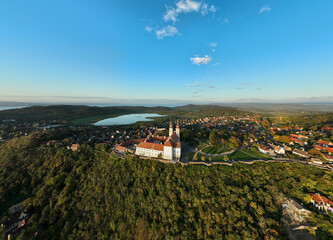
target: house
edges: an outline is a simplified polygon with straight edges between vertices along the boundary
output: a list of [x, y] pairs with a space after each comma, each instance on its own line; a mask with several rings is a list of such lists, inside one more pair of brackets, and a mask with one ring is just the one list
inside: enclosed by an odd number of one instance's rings
[[70, 148], [72, 151], [77, 151], [79, 149], [80, 145], [78, 144], [72, 144]]
[[329, 147], [326, 147], [325, 149], [329, 154], [333, 154], [333, 148]]
[[319, 164], [323, 164], [323, 162], [319, 159], [315, 158], [311, 158], [310, 160], [312, 163]]
[[333, 131], [333, 127], [322, 127], [322, 129], [321, 127], [322, 131]]
[[322, 154], [323, 158], [330, 163], [333, 163], [333, 156], [331, 155], [326, 154]]
[[258, 148], [259, 152], [266, 154], [273, 155], [275, 155], [274, 150], [271, 146], [266, 145], [262, 144], [260, 144]]
[[314, 148], [320, 151], [323, 150], [325, 150], [325, 148], [321, 146], [317, 145], [313, 145]]
[[125, 153], [127, 149], [125, 149], [127, 148], [121, 145], [117, 144], [115, 148], [115, 150], [119, 151], [120, 152]]
[[6, 234], [14, 235], [19, 234], [21, 230], [25, 227], [26, 224], [28, 219], [29, 219], [29, 214], [25, 211], [21, 211], [23, 212], [18, 212], [12, 215], [5, 223], [5, 230]]
[[302, 216], [307, 216], [312, 213], [310, 211], [304, 207], [302, 203], [301, 203], [297, 200], [293, 198], [288, 198], [290, 199], [285, 200], [285, 202], [283, 205], [283, 210], [289, 214], [295, 217], [299, 220], [301, 221], [305, 218], [302, 218]]
[[330, 142], [322, 140], [319, 140], [315, 143], [324, 147], [332, 146], [333, 144]]
[[291, 152], [293, 150], [291, 148], [284, 144], [283, 143], [283, 147], [285, 151]]
[[280, 154], [285, 154], [285, 149], [283, 147], [277, 146], [273, 144], [268, 144], [274, 149], [275, 153]]
[[9, 208], [9, 210], [11, 213], [12, 214], [13, 214], [22, 210], [23, 208], [23, 202], [21, 202]]
[[310, 154], [306, 152], [296, 148], [294, 149], [293, 149], [292, 153], [296, 155], [300, 156], [304, 158], [310, 158], [311, 156]]
[[326, 213], [328, 212], [333, 213], [333, 202], [325, 197], [321, 195], [318, 193], [310, 193], [311, 199], [311, 201], [310, 202], [319, 210]]

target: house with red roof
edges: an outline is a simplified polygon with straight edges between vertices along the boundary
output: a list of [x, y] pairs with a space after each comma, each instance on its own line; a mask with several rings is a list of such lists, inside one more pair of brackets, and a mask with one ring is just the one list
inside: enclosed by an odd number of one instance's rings
[[332, 146], [333, 144], [331, 142], [322, 140], [319, 140], [315, 143], [318, 145], [320, 145], [324, 147]]
[[310, 202], [319, 210], [326, 213], [328, 212], [333, 213], [333, 202], [325, 197], [326, 196], [323, 196], [318, 193], [310, 193], [311, 199], [311, 201]]
[[331, 147], [326, 147], [325, 149], [329, 154], [333, 154], [333, 148]]

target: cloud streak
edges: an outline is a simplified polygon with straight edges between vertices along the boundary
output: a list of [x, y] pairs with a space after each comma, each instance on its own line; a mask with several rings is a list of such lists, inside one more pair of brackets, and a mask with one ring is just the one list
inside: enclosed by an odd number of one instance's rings
[[169, 25], [168, 26], [161, 29], [156, 30], [155, 32], [156, 36], [158, 39], [162, 39], [166, 37], [171, 37], [177, 34], [179, 34], [178, 29], [176, 27]]
[[203, 57], [196, 56], [189, 59], [193, 62], [191, 63], [197, 65], [207, 64], [213, 59], [207, 55], [206, 55]]
[[175, 7], [166, 6], [167, 10], [163, 17], [163, 20], [167, 22], [171, 21], [174, 23], [178, 21], [179, 21], [179, 15], [181, 14], [195, 12], [200, 12], [202, 16], [206, 15], [210, 12], [215, 13], [217, 10], [215, 6], [214, 5], [210, 5], [210, 6], [206, 3], [205, 2], [190, 0], [181, 0], [177, 2]]
[[261, 7], [259, 11], [259, 14], [261, 14], [265, 12], [270, 12], [272, 8], [268, 5], [264, 5], [266, 6]]

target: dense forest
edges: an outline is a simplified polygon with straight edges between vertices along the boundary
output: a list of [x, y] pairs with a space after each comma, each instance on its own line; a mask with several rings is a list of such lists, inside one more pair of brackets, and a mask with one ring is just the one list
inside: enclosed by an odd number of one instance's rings
[[[333, 173], [304, 165], [281, 163], [259, 163], [251, 165], [240, 164], [232, 167], [224, 166], [207, 167], [203, 166], [191, 166], [185, 167], [129, 157], [125, 159], [117, 159], [108, 152], [98, 147], [92, 148], [83, 145], [79, 151], [73, 152], [64, 148], [46, 147], [45, 143], [50, 137], [49, 133], [41, 133], [13, 139], [0, 145], [0, 215], [13, 204], [25, 199], [25, 205], [31, 214], [26, 229], [14, 239], [32, 239], [37, 232], [36, 239], [288, 239], [281, 222], [281, 207], [284, 197], [296, 197], [308, 205], [309, 201], [308, 192], [321, 192], [333, 200]], [[332, 218], [314, 213], [312, 217], [318, 226], [317, 235], [318, 239], [333, 239]], [[2, 231], [0, 237], [5, 238]]]

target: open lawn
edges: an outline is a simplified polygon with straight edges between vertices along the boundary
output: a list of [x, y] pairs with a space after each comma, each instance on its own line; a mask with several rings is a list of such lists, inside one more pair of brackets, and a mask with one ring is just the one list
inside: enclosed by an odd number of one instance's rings
[[203, 149], [202, 148], [202, 152], [209, 154], [218, 154], [232, 150], [228, 148], [226, 148], [222, 145], [218, 145], [220, 146], [209, 146]]
[[235, 152], [229, 155], [228, 156], [229, 159], [232, 160], [252, 160], [255, 158], [241, 151], [235, 151]]
[[248, 153], [250, 153], [248, 154], [254, 156], [258, 159], [272, 159], [272, 157], [261, 153], [255, 149], [253, 148], [246, 148], [248, 149], [244, 149], [243, 152]]

